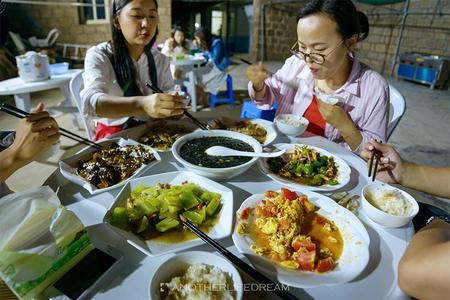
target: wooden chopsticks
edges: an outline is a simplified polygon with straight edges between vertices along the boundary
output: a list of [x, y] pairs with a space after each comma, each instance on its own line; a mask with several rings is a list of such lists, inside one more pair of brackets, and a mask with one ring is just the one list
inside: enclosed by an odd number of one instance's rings
[[[370, 159], [368, 173], [368, 177], [372, 177], [372, 182], [375, 181], [376, 176], [379, 163], [380, 160], [382, 155], [382, 152], [374, 148], [372, 151], [372, 154]], [[373, 168], [374, 161], [375, 159], [375, 165]]]
[[[206, 243], [217, 250], [231, 262], [254, 279], [260, 283], [276, 286], [278, 284], [273, 281], [249, 265], [240, 259], [225, 248], [202, 231], [196, 226], [182, 216], [180, 216], [183, 225], [195, 234]], [[276, 288], [271, 291], [282, 299], [299, 299], [288, 292], [281, 289], [276, 289]]]
[[[85, 144], [89, 146], [93, 146], [100, 149], [102, 148], [102, 146], [70, 131], [63, 128], [59, 127], [59, 130], [61, 135], [78, 142], [81, 143]], [[29, 114], [29, 113], [9, 104], [5, 103], [4, 103], [0, 105], [0, 110], [18, 118], [26, 118]]]
[[[208, 130], [208, 126], [193, 116], [186, 110], [184, 110], [183, 114], [188, 117], [200, 128], [204, 130]], [[162, 90], [157, 87], [153, 86], [149, 83], [146, 83], [146, 86], [153, 90], [156, 93], [164, 93]]]

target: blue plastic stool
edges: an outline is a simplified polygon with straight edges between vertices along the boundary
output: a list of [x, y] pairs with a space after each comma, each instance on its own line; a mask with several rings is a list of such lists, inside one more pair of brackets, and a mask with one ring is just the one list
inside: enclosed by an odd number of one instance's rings
[[273, 121], [275, 117], [276, 111], [278, 107], [278, 103], [276, 101], [272, 109], [268, 110], [264, 110], [257, 108], [254, 102], [252, 101], [245, 101], [244, 103], [243, 101], [243, 106], [241, 112], [241, 118], [259, 118], [264, 119], [269, 121]]
[[235, 107], [234, 106], [234, 101], [233, 88], [232, 79], [231, 75], [228, 74], [226, 79], [227, 89], [226, 91], [220, 92], [216, 95], [211, 94], [210, 101], [210, 109], [215, 108], [216, 104], [219, 103], [229, 103], [231, 108]]

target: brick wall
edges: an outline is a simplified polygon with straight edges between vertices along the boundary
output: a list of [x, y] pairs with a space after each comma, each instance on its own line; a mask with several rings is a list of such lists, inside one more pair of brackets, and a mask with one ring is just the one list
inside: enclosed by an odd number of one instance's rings
[[[24, 20], [33, 20], [40, 30], [29, 30], [34, 25], [29, 21], [21, 25], [14, 24], [13, 28], [22, 28], [21, 32], [27, 32], [40, 35], [39, 38], [47, 34], [50, 29], [57, 28], [61, 31], [57, 42], [62, 43], [82, 44], [93, 45], [111, 39], [111, 31], [109, 23], [99, 24], [80, 24], [79, 10], [78, 7], [49, 5], [50, 6], [36, 5], [7, 4], [11, 6], [8, 9], [16, 15], [22, 15]], [[171, 22], [171, 1], [167, 0], [159, 0], [159, 12], [160, 20], [158, 42], [162, 42], [170, 36]], [[74, 0], [61, 0], [58, 2], [74, 2]], [[16, 18], [12, 17], [9, 22], [15, 22]], [[54, 0], [44, 0], [47, 2], [54, 2]]]
[[[357, 8], [369, 15], [370, 32], [369, 37], [358, 45], [358, 57], [364, 62], [381, 73], [389, 73], [394, 55], [400, 30], [401, 15], [382, 15], [382, 13], [391, 12], [395, 10], [402, 11], [404, 4], [400, 3], [386, 6], [375, 6], [356, 3]], [[400, 52], [421, 52], [436, 55], [445, 55], [450, 56], [450, 49], [448, 41], [450, 40], [450, 15], [408, 15], [400, 49]], [[265, 20], [265, 59], [270, 60], [282, 60], [289, 56], [289, 48], [296, 40], [296, 15], [306, 1], [298, 1], [302, 3], [274, 4], [266, 7]], [[252, 60], [261, 59], [261, 40], [260, 33], [262, 29], [260, 19], [263, 4], [268, 3], [268, 0], [254, 0], [254, 13], [253, 36], [254, 46], [251, 52]], [[436, 12], [436, 4], [440, 2], [438, 9], [442, 8], [442, 12], [450, 13], [450, 0], [411, 0], [410, 11], [425, 13]], [[376, 16], [375, 12], [381, 13]]]

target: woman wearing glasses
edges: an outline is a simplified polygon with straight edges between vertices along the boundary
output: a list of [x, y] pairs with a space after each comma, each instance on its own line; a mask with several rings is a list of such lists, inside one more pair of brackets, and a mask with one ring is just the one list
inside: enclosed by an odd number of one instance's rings
[[[362, 13], [357, 11], [351, 0], [311, 0], [300, 13], [297, 26], [297, 40], [291, 49], [292, 55], [278, 72], [269, 77], [267, 70], [261, 63], [250, 66], [247, 71], [249, 81], [249, 94], [257, 104], [272, 104], [277, 100], [279, 105], [277, 114], [288, 113], [302, 115], [310, 121], [308, 131], [324, 136], [337, 143], [343, 144], [355, 152], [361, 152], [365, 143], [374, 138], [385, 142], [388, 117], [389, 90], [387, 81], [379, 74], [357, 60], [353, 54], [353, 50], [358, 42], [367, 37], [369, 30], [367, 17]], [[328, 95], [339, 100], [335, 105], [325, 101]]]

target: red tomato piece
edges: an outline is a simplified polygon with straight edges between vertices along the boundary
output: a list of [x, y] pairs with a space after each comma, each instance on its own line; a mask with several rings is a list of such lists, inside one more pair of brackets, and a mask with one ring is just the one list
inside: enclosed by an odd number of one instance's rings
[[250, 212], [250, 208], [248, 207], [244, 209], [241, 213], [241, 214], [240, 218], [243, 219], [247, 219]]
[[323, 259], [319, 259], [317, 266], [317, 271], [323, 273], [323, 272], [327, 272], [333, 269], [335, 264], [334, 263], [333, 259], [330, 257]]
[[299, 240], [299, 239], [295, 241], [291, 245], [294, 250], [294, 251], [298, 251], [300, 248], [304, 248], [308, 251], [315, 251], [316, 249], [316, 244], [314, 243], [309, 239]]
[[324, 225], [328, 222], [327, 221], [324, 217], [318, 216], [316, 218], [316, 223], [320, 225]]
[[293, 200], [297, 199], [297, 195], [296, 192], [290, 190], [285, 188], [281, 188], [281, 193], [284, 199], [285, 198], [289, 200]]
[[298, 253], [298, 255], [297, 260], [299, 264], [301, 269], [305, 271], [313, 271], [314, 269], [314, 264], [316, 255], [316, 251], [308, 251], [305, 247], [301, 247], [297, 253]]

